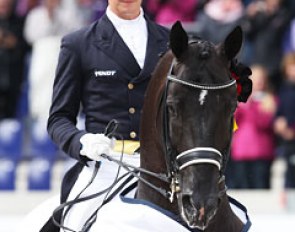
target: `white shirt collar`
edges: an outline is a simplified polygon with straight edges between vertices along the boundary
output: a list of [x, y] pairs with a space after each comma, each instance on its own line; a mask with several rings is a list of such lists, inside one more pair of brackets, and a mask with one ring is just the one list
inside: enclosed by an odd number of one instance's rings
[[118, 16], [113, 12], [111, 10], [109, 6], [108, 6], [106, 10], [106, 14], [107, 16], [116, 28], [121, 26], [123, 25], [130, 24], [128, 25], [137, 24], [143, 19], [144, 19], [144, 15], [143, 10], [144, 9], [140, 8], [140, 12], [139, 16], [134, 19], [130, 20], [123, 19]]
[[134, 19], [130, 20], [126, 20], [119, 17], [114, 13], [113, 13], [109, 7], [107, 7], [106, 14], [114, 26], [116, 30], [135, 58], [140, 67], [143, 68], [145, 60], [148, 34], [146, 22], [142, 8], [140, 8], [140, 12], [139, 16]]

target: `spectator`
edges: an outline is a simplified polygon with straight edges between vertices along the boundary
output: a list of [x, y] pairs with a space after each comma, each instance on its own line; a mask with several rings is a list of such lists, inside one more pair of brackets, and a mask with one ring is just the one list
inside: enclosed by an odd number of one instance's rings
[[202, 38], [210, 41], [216, 44], [224, 40], [227, 34], [236, 26], [241, 23], [242, 18], [244, 13], [244, 9], [241, 0], [213, 0], [208, 2], [204, 8], [204, 12], [197, 18], [196, 27], [193, 31], [198, 34]]
[[245, 6], [249, 5], [253, 0], [242, 0], [242, 1], [244, 5]]
[[251, 44], [251, 49], [252, 55], [250, 61], [253, 65], [258, 63], [266, 67], [268, 73], [272, 84], [277, 91], [281, 82], [279, 68], [282, 57], [282, 48], [283, 38], [292, 17], [292, 13], [282, 4], [283, 0], [266, 0], [260, 1], [253, 1], [247, 8], [247, 16], [244, 24], [244, 30], [246, 33], [246, 38]]
[[14, 8], [15, 0], [0, 0], [0, 119], [7, 118], [15, 118], [18, 104], [23, 77], [24, 58], [26, 51], [26, 44], [23, 38], [23, 26], [24, 22], [23, 19], [15, 15]]
[[282, 63], [283, 71], [285, 78], [281, 88], [279, 92], [279, 103], [274, 126], [275, 131], [281, 140], [281, 147], [283, 152], [283, 156], [286, 161], [285, 188], [295, 188], [295, 103], [294, 105], [295, 99], [295, 52], [285, 55]]
[[284, 49], [284, 53], [286, 54], [291, 52], [295, 52], [295, 20], [294, 18], [291, 22], [285, 37], [284, 40], [284, 45], [283, 43]]
[[238, 108], [235, 115], [239, 129], [235, 133], [233, 137], [232, 148], [232, 160], [234, 161], [235, 179], [233, 188], [253, 188], [270, 189], [270, 171], [272, 162], [274, 158], [274, 149], [275, 147], [273, 129], [272, 131], [274, 115], [276, 108], [276, 103], [274, 95], [269, 91], [268, 78], [266, 70], [260, 66], [252, 66], [252, 72], [253, 90], [252, 95], [246, 104], [239, 104]]
[[27, 15], [32, 9], [40, 4], [40, 0], [19, 0], [17, 1], [16, 12], [18, 15], [23, 17]]
[[283, 0], [282, 3], [284, 6], [285, 7], [287, 8], [290, 13], [291, 13], [292, 17], [295, 17], [295, 1], [293, 0]]
[[193, 22], [195, 19], [198, 1], [196, 0], [185, 0], [187, 1], [179, 0], [151, 0], [146, 2], [146, 8], [147, 10], [152, 16], [157, 23], [164, 25], [170, 25], [176, 21], [178, 20], [184, 22]]
[[[61, 8], [62, 0], [43, 0], [40, 5], [29, 12], [25, 24], [25, 37], [32, 46], [32, 51], [29, 69], [28, 80], [28, 84], [29, 110], [31, 122], [30, 133], [31, 138], [29, 146], [30, 152], [32, 158], [31, 163], [33, 167], [40, 164], [40, 160], [49, 164], [48, 167], [57, 156], [56, 148], [50, 139], [47, 132], [46, 127], [49, 109], [51, 102], [52, 95], [51, 86], [53, 86], [55, 70], [57, 63], [60, 46], [61, 37], [65, 34], [81, 26], [76, 19], [79, 18], [70, 15], [75, 13]], [[50, 171], [50, 168], [43, 170], [41, 166], [33, 172], [29, 172], [29, 176], [37, 176], [44, 183], [49, 183], [43, 185], [35, 180], [35, 186], [49, 186], [50, 181], [43, 177], [45, 172]]]
[[89, 24], [100, 18], [104, 13], [107, 6], [107, 0], [63, 0], [63, 7], [71, 12], [73, 17], [71, 18], [78, 18], [80, 22], [85, 25]]
[[32, 46], [32, 54], [29, 73], [29, 88], [30, 110], [31, 116], [43, 129], [43, 135], [47, 137], [46, 124], [48, 116], [48, 110], [50, 106], [51, 98], [51, 92], [49, 86], [53, 86], [54, 70], [57, 64], [58, 55], [61, 37], [65, 34], [73, 30], [82, 26], [82, 22], [73, 20], [68, 11], [62, 12], [60, 6], [62, 0], [44, 0], [41, 5], [33, 9], [28, 15], [25, 24], [25, 37]]
[[34, 9], [28, 14], [25, 24], [25, 37], [28, 43], [32, 44], [38, 40], [45, 37], [50, 36], [61, 36], [71, 31], [80, 27], [82, 22], [76, 20], [80, 17], [74, 17], [67, 11], [63, 13], [61, 6], [61, 0], [43, 0], [42, 4]]

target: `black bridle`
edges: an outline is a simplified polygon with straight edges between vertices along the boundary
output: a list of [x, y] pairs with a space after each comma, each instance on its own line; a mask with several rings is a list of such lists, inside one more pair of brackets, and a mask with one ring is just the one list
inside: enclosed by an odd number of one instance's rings
[[[169, 127], [169, 117], [168, 113], [167, 100], [169, 83], [173, 82], [184, 86], [201, 90], [219, 90], [228, 88], [236, 84], [236, 79], [230, 79], [227, 83], [215, 85], [209, 84], [194, 83], [182, 80], [178, 78], [174, 75], [172, 75], [173, 67], [176, 61], [173, 61], [170, 68], [169, 73], [167, 76], [166, 84], [162, 100], [163, 106], [163, 138], [165, 146], [165, 156], [167, 171], [167, 175], [170, 180], [170, 194], [169, 198], [171, 202], [173, 202], [175, 193], [180, 192], [179, 181], [179, 171], [189, 166], [202, 163], [207, 163], [212, 164], [217, 166], [219, 171], [223, 165], [223, 154], [215, 148], [211, 147], [196, 147], [185, 151], [179, 154], [173, 149], [170, 138]], [[224, 181], [223, 174], [222, 174], [219, 182]]]

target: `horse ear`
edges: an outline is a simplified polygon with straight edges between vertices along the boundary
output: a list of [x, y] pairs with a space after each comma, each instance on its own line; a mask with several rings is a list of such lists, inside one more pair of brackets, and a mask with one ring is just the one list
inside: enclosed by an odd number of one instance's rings
[[223, 52], [228, 60], [230, 61], [231, 60], [237, 55], [241, 48], [243, 40], [243, 32], [241, 27], [239, 26], [237, 26], [229, 33], [225, 40], [223, 44], [221, 44], [221, 45]]
[[184, 30], [180, 22], [178, 21], [172, 26], [170, 34], [170, 47], [173, 53], [176, 57], [176, 58], [180, 58], [181, 56], [186, 50], [188, 46], [188, 38], [187, 34]]

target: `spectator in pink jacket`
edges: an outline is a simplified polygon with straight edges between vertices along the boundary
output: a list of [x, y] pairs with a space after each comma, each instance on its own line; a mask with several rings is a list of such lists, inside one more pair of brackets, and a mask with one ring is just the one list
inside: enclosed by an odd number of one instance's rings
[[268, 90], [268, 77], [264, 68], [260, 66], [253, 66], [252, 69], [253, 92], [251, 97], [246, 104], [239, 104], [236, 114], [236, 120], [239, 128], [234, 134], [232, 146], [232, 159], [234, 163], [235, 174], [234, 172], [235, 183], [233, 187], [240, 188], [261, 188], [266, 189], [270, 188], [270, 171], [272, 162], [274, 158], [274, 153], [275, 147], [273, 129], [273, 122], [276, 109], [276, 103], [274, 95]]
[[197, 8], [198, 0], [149, 0], [146, 4], [147, 11], [153, 16], [155, 21], [160, 24], [165, 25], [169, 25], [173, 23], [178, 20], [182, 21], [183, 22], [193, 22], [195, 19]]

